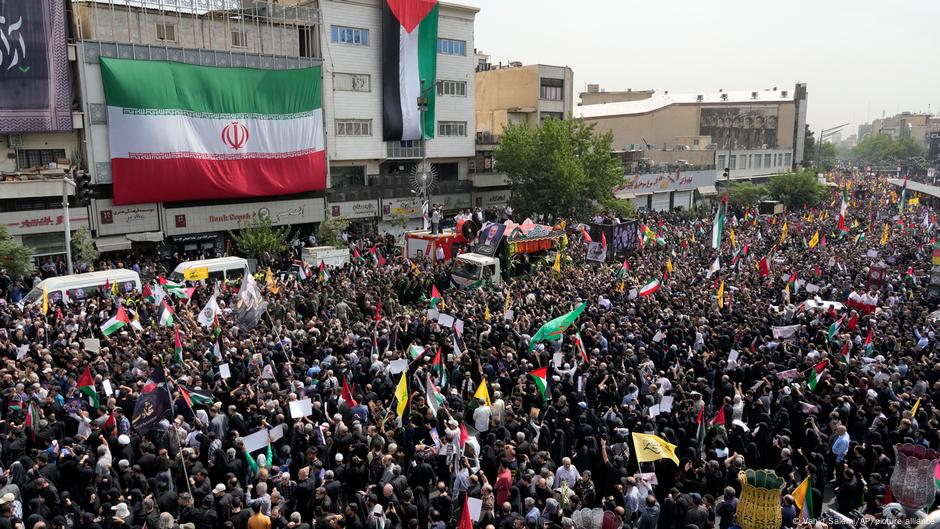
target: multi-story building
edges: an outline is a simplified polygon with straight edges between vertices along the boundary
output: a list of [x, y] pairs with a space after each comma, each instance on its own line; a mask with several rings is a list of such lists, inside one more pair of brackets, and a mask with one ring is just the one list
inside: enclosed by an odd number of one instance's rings
[[[477, 8], [441, 3], [438, 28], [437, 85], [435, 138], [426, 141], [384, 142], [382, 136], [382, 0], [259, 1], [241, 0], [67, 0], [61, 25], [49, 29], [59, 32], [61, 49], [49, 54], [68, 58], [61, 67], [75, 95], [74, 130], [54, 135], [43, 129], [34, 134], [0, 136], [1, 170], [6, 181], [0, 187], [0, 221], [24, 242], [44, 253], [62, 253], [61, 180], [16, 174], [40, 164], [44, 173], [62, 173], [63, 167], [87, 169], [96, 193], [87, 208], [71, 203], [72, 228], [90, 226], [102, 251], [130, 249], [135, 243], [157, 243], [176, 250], [223, 249], [227, 233], [258, 212], [269, 214], [276, 224], [291, 224], [301, 233], [309, 233], [328, 216], [352, 219], [360, 230], [398, 231], [420, 224], [421, 208], [411, 190], [411, 173], [425, 159], [437, 176], [431, 199], [449, 211], [472, 206], [473, 177], [470, 170], [475, 151], [473, 25]], [[322, 102], [328, 172], [327, 189], [292, 195], [115, 206], [113, 200], [106, 102], [98, 57], [175, 61], [199, 65], [283, 69], [323, 66]]]
[[[929, 133], [938, 131], [938, 120], [928, 113], [902, 112], [893, 116], [875, 119], [869, 124], [860, 125], [860, 140], [869, 135], [877, 135], [882, 134], [887, 135], [897, 140], [911, 138], [926, 150], [928, 146]], [[861, 134], [863, 126], [865, 134]]]
[[578, 118], [595, 125], [598, 131], [613, 133], [613, 149], [623, 159], [629, 184], [619, 191], [619, 196], [633, 199], [638, 206], [659, 210], [692, 205], [695, 196], [714, 195], [717, 177], [728, 167], [732, 179], [759, 179], [794, 168], [803, 161], [803, 152], [807, 97], [806, 84], [798, 84], [792, 89], [778, 89], [708, 93], [676, 94], [647, 91], [603, 92], [594, 84], [574, 114]]
[[484, 187], [483, 183], [495, 187], [487, 192], [480, 192], [475, 205], [485, 208], [504, 206], [510, 196], [504, 175], [497, 171], [493, 158], [493, 151], [505, 127], [510, 124], [523, 124], [534, 128], [547, 119], [569, 119], [573, 110], [573, 72], [570, 67], [539, 64], [525, 65], [515, 62], [491, 64], [487, 55], [477, 52], [476, 93], [476, 155], [472, 170], [476, 173], [475, 186]]

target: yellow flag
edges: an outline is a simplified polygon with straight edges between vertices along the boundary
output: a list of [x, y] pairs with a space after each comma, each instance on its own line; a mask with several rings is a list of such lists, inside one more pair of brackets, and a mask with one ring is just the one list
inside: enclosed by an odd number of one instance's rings
[[667, 272], [671, 274], [673, 271], [673, 265], [670, 257], [670, 259], [667, 260], [667, 262], [666, 266]]
[[791, 495], [798, 510], [802, 510], [806, 498], [808, 494], [811, 494], [809, 478], [808, 476], [791, 494]]
[[640, 462], [649, 462], [664, 459], [669, 459], [673, 461], [678, 465], [679, 460], [675, 453], [676, 446], [655, 435], [636, 433], [631, 433], [637, 459]]
[[504, 307], [504, 312], [509, 310], [510, 304], [511, 290], [512, 289], [507, 287], [507, 290], [505, 298]]
[[889, 229], [889, 224], [885, 223], [884, 228], [883, 234], [881, 240], [881, 245], [886, 245], [888, 240], [890, 228]]
[[814, 248], [818, 245], [820, 237], [818, 229], [812, 237], [809, 242], [808, 245], [809, 248]]
[[812, 223], [814, 220], [814, 213], [812, 210], [809, 214], [808, 218], [808, 222]]
[[618, 288], [618, 292], [622, 293], [625, 292], [625, 282], [622, 280], [619, 285]]
[[910, 206], [914, 206], [919, 205], [919, 197], [915, 197], [908, 200], [908, 205]]
[[784, 243], [786, 239], [788, 230], [788, 224], [785, 220], [785, 222], [782, 228], [780, 240], [780, 244]]
[[724, 302], [723, 300], [725, 284], [723, 280], [722, 280], [718, 289], [717, 295], [718, 305], [720, 309], [723, 309]]
[[268, 288], [271, 293], [278, 294], [278, 287], [276, 287], [272, 271], [270, 267], [268, 267], [265, 274], [265, 280]]
[[48, 292], [47, 288], [44, 284], [43, 288], [42, 301], [42, 311], [43, 315], [47, 314], [49, 309], [49, 305]]
[[488, 389], [485, 378], [482, 379], [480, 384], [473, 397], [478, 399], [483, 400], [486, 406], [491, 406], [491, 401]]
[[488, 306], [489, 305], [485, 306], [484, 317], [484, 321], [489, 321], [490, 319], [490, 312]]
[[691, 235], [691, 241], [689, 242], [695, 243], [696, 241], [695, 233], [693, 232]]
[[114, 281], [111, 285], [111, 292], [113, 296], [117, 296], [119, 293], [118, 287], [118, 283]]
[[402, 372], [402, 373], [398, 384], [395, 391], [395, 395], [397, 402], [397, 414], [401, 418], [408, 404], [409, 394], [407, 376], [407, 370]]
[[560, 251], [556, 253], [556, 257], [553, 266], [553, 270], [560, 273], [561, 269], [560, 256], [561, 258], [561, 253]]
[[911, 413], [912, 417], [915, 416], [919, 408], [921, 402], [921, 398], [918, 398], [918, 399], [911, 409]]
[[732, 227], [730, 230], [729, 228], [729, 237], [733, 248], [736, 246], [736, 242], [735, 233]]
[[184, 270], [184, 279], [190, 281], [196, 281], [206, 279], [208, 278], [208, 267], [199, 267], [197, 268], [192, 268]]

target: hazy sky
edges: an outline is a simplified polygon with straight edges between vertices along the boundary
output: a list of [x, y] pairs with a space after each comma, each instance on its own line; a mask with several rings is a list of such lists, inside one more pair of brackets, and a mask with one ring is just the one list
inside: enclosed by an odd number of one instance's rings
[[940, 0], [775, 0], [719, 0], [710, 2], [687, 0], [565, 0], [456, 0], [482, 8], [475, 25], [476, 47], [491, 55], [491, 61], [568, 65], [574, 69], [575, 93], [585, 90], [587, 83], [598, 83], [607, 90], [642, 89], [670, 90], [678, 93], [791, 87], [798, 81], [808, 83], [808, 122], [815, 131], [848, 122], [844, 137], [857, 131], [856, 124], [903, 110], [940, 112]]

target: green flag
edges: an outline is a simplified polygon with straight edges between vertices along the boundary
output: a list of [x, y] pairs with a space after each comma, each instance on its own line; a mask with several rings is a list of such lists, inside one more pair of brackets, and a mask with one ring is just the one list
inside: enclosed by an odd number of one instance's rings
[[536, 343], [546, 340], [555, 340], [559, 339], [566, 329], [571, 326], [574, 322], [581, 314], [586, 307], [586, 303], [582, 303], [570, 312], [552, 320], [543, 325], [530, 340], [529, 351], [533, 350]]

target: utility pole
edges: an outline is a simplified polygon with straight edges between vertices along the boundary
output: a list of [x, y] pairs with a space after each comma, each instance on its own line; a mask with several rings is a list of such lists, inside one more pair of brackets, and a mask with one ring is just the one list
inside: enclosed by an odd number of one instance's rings
[[62, 203], [64, 224], [65, 236], [65, 245], [67, 265], [67, 272], [69, 275], [73, 274], [73, 267], [71, 247], [70, 219], [69, 215], [68, 192], [68, 186], [70, 185], [75, 186], [75, 181], [67, 177], [63, 177], [62, 194]]

